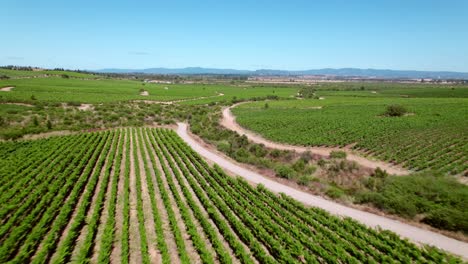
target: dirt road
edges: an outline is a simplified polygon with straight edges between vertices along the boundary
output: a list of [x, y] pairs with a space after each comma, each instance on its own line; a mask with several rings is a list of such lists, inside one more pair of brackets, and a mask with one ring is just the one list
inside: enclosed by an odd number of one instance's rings
[[325, 199], [319, 196], [312, 195], [282, 184], [264, 177], [257, 173], [242, 167], [229, 159], [207, 149], [195, 140], [187, 131], [187, 123], [178, 123], [177, 134], [198, 153], [205, 158], [214, 162], [224, 169], [242, 177], [251, 182], [258, 184], [262, 184], [271, 191], [278, 193], [284, 193], [297, 200], [307, 205], [321, 208], [333, 214], [350, 217], [370, 227], [380, 227], [384, 229], [390, 230], [414, 242], [432, 245], [462, 257], [468, 260], [468, 243], [462, 242], [431, 231], [426, 230], [407, 224], [381, 216], [351, 208]]
[[247, 136], [249, 140], [259, 144], [264, 144], [266, 147], [284, 150], [293, 150], [300, 153], [302, 152], [309, 151], [316, 154], [324, 156], [328, 156], [331, 151], [338, 150], [347, 152], [347, 160], [354, 161], [362, 166], [373, 169], [379, 167], [384, 170], [386, 170], [389, 174], [400, 175], [405, 175], [411, 173], [408, 170], [380, 161], [373, 160], [354, 154], [350, 150], [342, 148], [314, 147], [310, 147], [290, 145], [274, 142], [264, 138], [257, 134], [242, 127], [236, 122], [235, 118], [230, 109], [240, 104], [236, 104], [232, 106], [224, 109], [222, 115], [222, 119], [220, 124], [228, 129], [235, 131], [241, 135], [243, 134]]

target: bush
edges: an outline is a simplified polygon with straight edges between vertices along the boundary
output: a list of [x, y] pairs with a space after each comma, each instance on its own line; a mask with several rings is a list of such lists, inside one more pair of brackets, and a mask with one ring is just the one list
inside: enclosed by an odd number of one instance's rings
[[314, 177], [309, 175], [303, 175], [298, 178], [297, 182], [299, 185], [308, 186], [310, 182], [317, 181], [317, 178]]
[[330, 158], [341, 159], [345, 159], [347, 155], [347, 153], [343, 151], [331, 151], [330, 154]]
[[449, 230], [453, 231], [464, 230], [468, 230], [468, 212], [463, 212], [455, 210], [444, 208], [440, 208], [433, 211], [421, 221], [432, 226]]
[[388, 106], [387, 106], [386, 110], [384, 113], [385, 116], [394, 117], [398, 117], [403, 116], [406, 112], [407, 114], [407, 110], [404, 106], [400, 105], [390, 105]]
[[304, 171], [304, 170], [306, 166], [305, 162], [303, 161], [305, 160], [299, 159], [292, 165], [292, 167], [296, 172], [300, 172]]
[[[433, 226], [438, 228], [456, 231], [461, 231], [468, 234], [468, 225], [465, 219], [468, 219], [468, 214], [466, 210], [466, 204], [468, 204], [468, 186], [459, 183], [454, 179], [447, 176], [436, 175], [429, 172], [428, 173], [394, 177], [379, 178], [375, 176], [371, 177], [375, 181], [383, 181], [377, 184], [381, 186], [375, 191], [362, 192], [357, 195], [356, 201], [362, 203], [370, 203], [385, 211], [406, 217], [412, 218], [419, 214], [423, 214], [426, 216], [422, 221]], [[370, 181], [368, 185], [373, 185]]]
[[326, 192], [326, 195], [334, 199], [336, 199], [342, 197], [344, 194], [344, 192], [340, 189], [336, 187], [330, 186]]
[[222, 141], [217, 144], [217, 149], [222, 152], [227, 153], [229, 153], [231, 148], [230, 144], [228, 144], [230, 143], [226, 141]]
[[271, 157], [276, 158], [280, 157], [281, 155], [281, 151], [277, 149], [275, 149], [270, 152]]
[[259, 144], [252, 144], [249, 149], [249, 151], [255, 155], [257, 157], [263, 157], [267, 154], [267, 150], [265, 149], [263, 145]]
[[275, 168], [275, 172], [277, 175], [278, 176], [282, 178], [291, 179], [295, 177], [296, 173], [293, 169], [287, 166], [283, 165], [279, 165]]
[[247, 161], [250, 156], [249, 152], [243, 148], [241, 148], [234, 152], [234, 158], [238, 161], [243, 162], [247, 162]]

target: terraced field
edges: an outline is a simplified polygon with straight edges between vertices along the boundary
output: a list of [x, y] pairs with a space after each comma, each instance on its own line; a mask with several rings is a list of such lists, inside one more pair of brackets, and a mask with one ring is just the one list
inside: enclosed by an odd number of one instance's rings
[[0, 145], [0, 263], [62, 263], [66, 262], [117, 263], [297, 263], [382, 263], [386, 262], [439, 263], [460, 261], [432, 248], [421, 248], [390, 233], [369, 229], [349, 219], [341, 219], [314, 208], [307, 208], [285, 196], [277, 196], [261, 187], [254, 188], [244, 181], [227, 176], [218, 166], [211, 167], [191, 149], [171, 130], [149, 128], [123, 129], [56, 137], [34, 141], [6, 142]]
[[[241, 105], [231, 110], [236, 116], [239, 124], [262, 135], [271, 140], [297, 145], [320, 146], [344, 146], [352, 144], [353, 148], [378, 159], [391, 162], [416, 171], [421, 171], [430, 169], [451, 174], [463, 174], [467, 172], [468, 166], [466, 158], [468, 154], [468, 123], [465, 119], [468, 115], [468, 98], [408, 98], [366, 97], [358, 96], [360, 92], [351, 92], [345, 91], [344, 94], [355, 93], [355, 97], [349, 96], [333, 96], [327, 97], [323, 100], [296, 100], [269, 102], [267, 109], [264, 102], [259, 102]], [[397, 104], [407, 107], [409, 114], [399, 117], [387, 117], [383, 115], [387, 105]]]

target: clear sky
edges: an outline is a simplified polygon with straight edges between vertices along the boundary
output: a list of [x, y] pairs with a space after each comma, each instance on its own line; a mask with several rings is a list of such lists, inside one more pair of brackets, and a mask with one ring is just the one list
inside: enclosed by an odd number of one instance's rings
[[61, 67], [73, 69], [128, 68], [166, 67], [173, 68], [193, 66], [244, 69], [268, 68], [294, 70], [347, 67], [414, 70], [443, 70], [468, 72], [468, 0], [370, 0], [366, 1], [338, 0], [317, 1], [309, 0], [212, 0], [208, 1], [154, 0], [150, 1], [84, 0], [0, 0], [0, 65], [29, 65], [45, 67]]

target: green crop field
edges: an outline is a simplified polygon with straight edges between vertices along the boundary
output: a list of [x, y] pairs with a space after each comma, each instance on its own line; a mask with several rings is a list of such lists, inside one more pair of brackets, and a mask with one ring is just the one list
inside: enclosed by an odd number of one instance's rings
[[0, 263], [62, 263], [66, 262], [83, 263], [133, 262], [138, 263], [199, 263], [301, 263], [380, 263], [396, 261], [406, 263], [456, 263], [460, 261], [432, 248], [419, 247], [387, 231], [383, 232], [367, 228], [349, 219], [341, 219], [314, 208], [307, 208], [285, 196], [278, 196], [261, 187], [254, 188], [244, 181], [226, 176], [219, 167], [211, 167], [191, 149], [171, 130], [146, 128], [127, 128], [123, 129], [56, 137], [32, 141], [8, 142], [0, 143], [0, 221]]
[[[106, 79], [100, 80], [76, 79], [69, 79], [58, 77], [51, 77], [47, 78], [31, 78], [0, 80], [0, 88], [10, 86], [15, 87], [9, 92], [0, 92], [0, 98], [7, 101], [20, 102], [33, 102], [32, 97], [36, 100], [47, 102], [69, 102], [94, 103], [113, 102], [135, 100], [145, 100], [166, 101], [190, 99], [198, 99], [184, 102], [188, 104], [203, 104], [211, 102], [224, 101], [229, 101], [234, 98], [241, 99], [256, 97], [264, 97], [270, 95], [281, 97], [288, 97], [292, 96], [297, 92], [298, 88], [288, 87], [273, 88], [271, 87], [241, 87], [228, 85], [204, 84], [154, 84], [131, 80]], [[149, 95], [147, 96], [140, 95], [142, 90], [148, 91]]]
[[[434, 88], [417, 87], [407, 90], [395, 85], [376, 94], [369, 91], [358, 91], [344, 90], [340, 91], [318, 90], [317, 95], [324, 98], [323, 100], [311, 99], [268, 102], [268, 108], [265, 107], [265, 102], [256, 102], [241, 105], [233, 109], [239, 123], [243, 126], [259, 133], [272, 140], [297, 145], [328, 146], [343, 146], [354, 144], [353, 148], [382, 160], [388, 161], [416, 171], [431, 169], [452, 174], [466, 173], [468, 166], [466, 159], [468, 155], [468, 108], [467, 87], [459, 86], [454, 90], [442, 86], [435, 92]], [[388, 105], [400, 105], [407, 108], [408, 113], [399, 117], [389, 117], [383, 115]], [[409, 97], [394, 96], [405, 92]], [[435, 98], [434, 93], [441, 97]]]
[[7, 76], [11, 78], [15, 78], [36, 77], [59, 76], [66, 74], [70, 77], [75, 78], [84, 78], [91, 79], [102, 78], [98, 75], [85, 73], [81, 73], [69, 71], [49, 70], [30, 71], [20, 70], [16, 70], [6, 69], [0, 68], [0, 76]]

